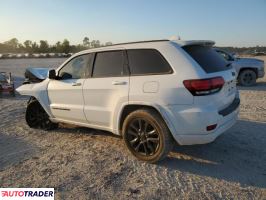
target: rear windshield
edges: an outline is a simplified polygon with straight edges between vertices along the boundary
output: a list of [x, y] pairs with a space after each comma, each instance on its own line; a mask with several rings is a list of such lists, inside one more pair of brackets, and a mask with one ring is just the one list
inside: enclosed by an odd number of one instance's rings
[[230, 64], [225, 60], [211, 47], [196, 45], [192, 45], [190, 46], [184, 46], [183, 49], [200, 65], [206, 73], [210, 73], [222, 71], [227, 70], [231, 68]]

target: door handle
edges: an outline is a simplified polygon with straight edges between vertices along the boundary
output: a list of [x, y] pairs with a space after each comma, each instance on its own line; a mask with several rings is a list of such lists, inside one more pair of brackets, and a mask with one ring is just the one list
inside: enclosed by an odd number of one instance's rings
[[115, 85], [126, 85], [128, 83], [125, 81], [113, 81], [112, 84]]
[[81, 83], [72, 83], [72, 86], [81, 86]]

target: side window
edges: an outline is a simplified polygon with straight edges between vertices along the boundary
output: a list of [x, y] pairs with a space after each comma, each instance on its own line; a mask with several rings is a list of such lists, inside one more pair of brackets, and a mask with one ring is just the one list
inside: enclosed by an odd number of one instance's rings
[[125, 69], [124, 60], [124, 52], [122, 51], [108, 51], [106, 52], [100, 52], [96, 54], [96, 57], [94, 62], [93, 77], [113, 77], [122, 76], [127, 74]]
[[75, 79], [86, 78], [86, 73], [88, 73], [88, 62], [89, 64], [92, 58], [93, 60], [93, 55], [91, 54], [86, 54], [74, 58], [65, 65], [59, 72], [58, 76], [62, 79]]
[[130, 69], [131, 75], [135, 75], [154, 74], [164, 74], [173, 72], [171, 67], [165, 59], [157, 50], [153, 49], [133, 49], [131, 50], [127, 50], [128, 58]]

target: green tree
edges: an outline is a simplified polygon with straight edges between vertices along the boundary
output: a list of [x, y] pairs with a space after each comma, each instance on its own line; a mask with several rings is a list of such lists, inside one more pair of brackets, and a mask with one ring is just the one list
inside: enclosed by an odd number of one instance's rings
[[86, 47], [90, 48], [90, 42], [88, 37], [84, 37], [83, 41], [83, 45]]
[[56, 41], [55, 48], [57, 53], [61, 53], [62, 52], [62, 48], [61, 43], [59, 40], [57, 43]]
[[24, 47], [27, 53], [32, 53], [33, 52], [32, 45], [32, 41], [30, 40], [26, 40], [24, 43]]
[[39, 47], [37, 43], [35, 42], [33, 42], [32, 45], [32, 52], [35, 53], [39, 51]]
[[16, 53], [20, 52], [18, 53], [24, 53], [25, 51], [25, 47], [20, 43], [19, 42], [16, 52]]
[[70, 51], [70, 42], [66, 39], [65, 38], [62, 44], [62, 52], [65, 53], [69, 53]]
[[92, 42], [90, 44], [91, 47], [94, 48], [100, 47], [100, 41], [98, 40], [92, 40]]
[[13, 38], [12, 39], [5, 42], [4, 44], [8, 45], [9, 46], [14, 49], [18, 48], [19, 43], [18, 40], [19, 39]]
[[[63, 53], [76, 52], [89, 48], [96, 48], [96, 47], [112, 45], [112, 43], [110, 42], [106, 42], [105, 44], [101, 44], [99, 40], [94, 40], [90, 41], [88, 37], [84, 37], [83, 42], [82, 44], [72, 45], [70, 45], [70, 42], [66, 39], [63, 40], [63, 42], [58, 41], [56, 44], [50, 46], [46, 40], [40, 40], [39, 44], [35, 42], [30, 40], [26, 40], [23, 44], [20, 44], [18, 40], [15, 38], [13, 38], [1, 44], [0, 42], [0, 53], [18, 53], [22, 52], [33, 53], [45, 53], [52, 52]], [[263, 47], [255, 47], [252, 49], [262, 50]]]
[[40, 40], [39, 52], [41, 53], [45, 53], [49, 52], [49, 46], [48, 42], [44, 40]]

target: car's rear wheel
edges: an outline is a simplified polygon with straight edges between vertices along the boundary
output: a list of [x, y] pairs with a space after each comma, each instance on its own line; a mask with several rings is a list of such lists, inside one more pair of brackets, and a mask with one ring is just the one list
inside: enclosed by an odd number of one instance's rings
[[48, 114], [46, 112], [37, 100], [33, 100], [28, 104], [26, 112], [26, 121], [30, 128], [37, 128], [45, 130], [50, 130], [55, 129], [59, 126], [58, 125], [57, 123], [53, 123], [49, 118]]
[[249, 69], [242, 71], [239, 76], [238, 79], [239, 84], [243, 86], [251, 86], [256, 84], [256, 73], [252, 70], [247, 70]]
[[161, 160], [166, 157], [169, 152], [173, 148], [174, 141], [170, 132], [167, 126], [162, 118], [156, 111], [148, 109], [141, 109], [143, 110], [138, 110], [131, 113], [127, 116], [123, 124], [123, 128], [122, 132], [123, 134], [123, 138], [128, 148], [134, 156], [141, 160], [149, 162], [154, 163]]

